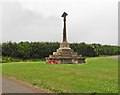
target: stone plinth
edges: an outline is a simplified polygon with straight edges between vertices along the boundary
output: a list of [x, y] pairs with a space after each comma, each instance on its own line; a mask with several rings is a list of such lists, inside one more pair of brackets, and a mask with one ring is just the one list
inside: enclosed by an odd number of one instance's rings
[[58, 51], [57, 52], [53, 52], [53, 55], [49, 55], [49, 57], [45, 59], [47, 60], [45, 61], [52, 60], [57, 60], [59, 64], [60, 63], [67, 64], [67, 63], [71, 64], [75, 63], [73, 64], [81, 63], [85, 63], [85, 57], [81, 57], [83, 56], [77, 54], [77, 52], [74, 52], [74, 50], [70, 48], [68, 43], [63, 42], [63, 43], [60, 44], [60, 48], [56, 50]]

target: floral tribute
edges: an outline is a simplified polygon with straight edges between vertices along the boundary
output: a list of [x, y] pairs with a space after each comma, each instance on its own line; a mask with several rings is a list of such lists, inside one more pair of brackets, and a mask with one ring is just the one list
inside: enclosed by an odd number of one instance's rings
[[58, 64], [58, 61], [56, 60], [48, 60], [48, 64]]

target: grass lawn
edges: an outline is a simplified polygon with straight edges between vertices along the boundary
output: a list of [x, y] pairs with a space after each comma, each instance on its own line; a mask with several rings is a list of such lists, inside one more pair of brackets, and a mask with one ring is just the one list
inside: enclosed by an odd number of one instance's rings
[[2, 66], [2, 73], [5, 75], [14, 77], [14, 78], [22, 80], [27, 82], [33, 85], [37, 86], [41, 88], [46, 89], [52, 92], [67, 93], [90, 93], [96, 92], [97, 93], [118, 93], [118, 64], [117, 60], [114, 60], [110, 58], [106, 57], [98, 57], [94, 58], [87, 58], [87, 64], [79, 65], [81, 64], [44, 64], [46, 63], [42, 61], [40, 62], [24, 62], [8, 63], [4, 63]]

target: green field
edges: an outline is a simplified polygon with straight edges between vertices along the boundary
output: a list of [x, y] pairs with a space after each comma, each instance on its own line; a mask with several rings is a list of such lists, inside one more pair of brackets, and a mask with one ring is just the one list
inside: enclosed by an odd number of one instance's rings
[[45, 62], [44, 61], [38, 62], [24, 62], [8, 63], [4, 63], [2, 66], [3, 72], [1, 72], [5, 75], [14, 77], [14, 78], [22, 80], [27, 82], [35, 86], [37, 86], [41, 88], [49, 90], [51, 92], [67, 93], [71, 92], [76, 93], [95, 93], [93, 92], [100, 93], [118, 93], [118, 64], [117, 60], [112, 59], [107, 57], [97, 57], [95, 58], [87, 58], [87, 64], [56, 64], [45, 64]]

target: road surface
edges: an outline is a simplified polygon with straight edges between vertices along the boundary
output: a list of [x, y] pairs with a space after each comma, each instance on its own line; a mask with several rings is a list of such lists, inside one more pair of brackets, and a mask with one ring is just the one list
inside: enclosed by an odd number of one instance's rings
[[[46, 92], [37, 88], [31, 86], [27, 84], [22, 82], [23, 81], [19, 81], [11, 78], [6, 77], [2, 77], [2, 93], [46, 93]], [[0, 76], [0, 78], [1, 78], [1, 77]]]

